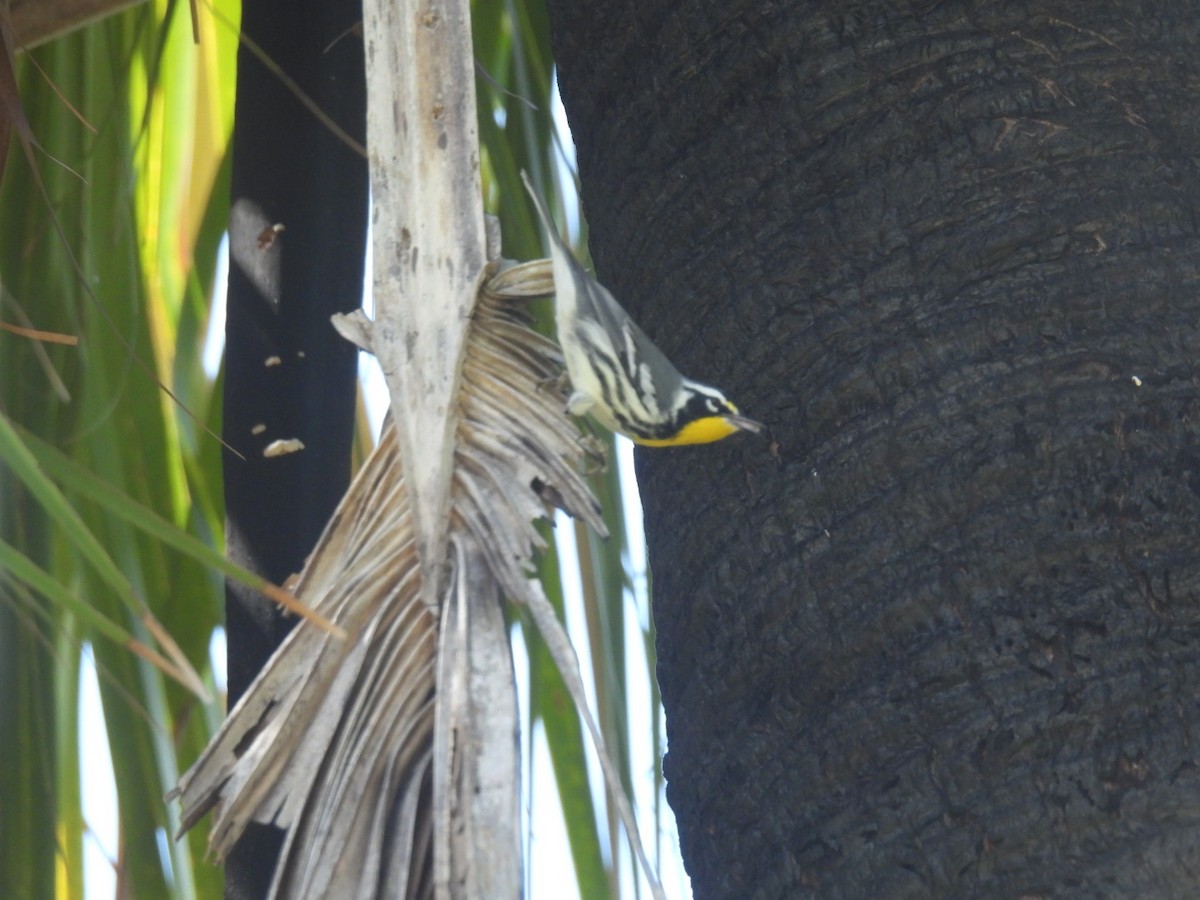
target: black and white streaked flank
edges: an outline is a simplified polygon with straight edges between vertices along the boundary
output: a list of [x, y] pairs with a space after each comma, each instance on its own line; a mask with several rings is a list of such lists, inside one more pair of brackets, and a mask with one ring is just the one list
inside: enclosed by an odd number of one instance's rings
[[[556, 328], [573, 391], [567, 405], [571, 415], [591, 414], [601, 425], [643, 444], [664, 445], [714, 441], [738, 430], [759, 431], [759, 424], [739, 415], [736, 407], [717, 389], [685, 378], [636, 324], [606, 288], [585, 272], [558, 234], [541, 199], [523, 171], [522, 177], [549, 237], [556, 296]], [[709, 418], [715, 423], [704, 429], [691, 429], [692, 436], [679, 439], [687, 425]]]

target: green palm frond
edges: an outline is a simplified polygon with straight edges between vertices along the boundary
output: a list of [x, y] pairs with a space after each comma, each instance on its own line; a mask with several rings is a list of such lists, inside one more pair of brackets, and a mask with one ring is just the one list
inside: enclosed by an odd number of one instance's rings
[[[193, 756], [207, 737], [206, 717], [188, 715], [198, 701], [167, 682], [163, 671], [206, 670], [208, 637], [220, 616], [220, 581], [206, 562], [164, 548], [163, 533], [183, 527], [219, 535], [220, 493], [204, 448], [193, 424], [185, 440], [158, 382], [180, 389], [195, 412], [208, 415], [210, 390], [194, 352], [178, 352], [181, 322], [197, 328], [211, 283], [222, 203], [213, 203], [229, 136], [228, 81], [233, 45], [213, 35], [203, 54], [193, 50], [187, 25], [161, 5], [136, 9], [46, 45], [15, 61], [23, 105], [44, 152], [35, 158], [50, 202], [42, 195], [23, 155], [11, 158], [0, 196], [0, 318], [79, 338], [76, 346], [42, 344], [20, 335], [0, 333], [0, 422], [5, 448], [0, 465], [0, 539], [5, 543], [0, 575], [0, 694], [21, 683], [30, 686], [0, 708], [5, 757], [19, 762], [0, 773], [0, 887], [10, 896], [82, 895], [81, 762], [76, 739], [80, 647], [87, 641], [94, 647], [121, 802], [122, 855], [118, 878], [134, 896], [216, 896], [220, 872], [193, 862], [191, 843], [169, 848], [169, 862], [160, 857], [161, 836], [172, 826], [160, 795], [179, 773], [176, 755]], [[107, 495], [86, 498], [72, 472], [105, 484]], [[194, 671], [185, 677], [192, 693], [212, 690]], [[168, 655], [179, 652], [165, 667], [145, 647]], [[71, 254], [86, 273], [86, 285], [74, 275]]]

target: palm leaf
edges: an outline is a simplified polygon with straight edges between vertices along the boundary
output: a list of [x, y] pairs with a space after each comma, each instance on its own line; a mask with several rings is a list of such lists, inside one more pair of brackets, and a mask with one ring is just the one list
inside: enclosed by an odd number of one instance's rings
[[[198, 362], [216, 246], [226, 219], [231, 80], [234, 34], [201, 15], [199, 45], [194, 45], [185, 3], [160, 0], [37, 51], [45, 78], [17, 60], [17, 72], [38, 140], [85, 176], [85, 182], [42, 157], [48, 190], [87, 271], [104, 285], [101, 298], [141, 357], [210, 428], [220, 412]], [[192, 661], [203, 660], [219, 612], [220, 580], [212, 553], [183, 535], [182, 527], [219, 546], [222, 514], [216, 446], [132, 365], [129, 351], [89, 309], [52, 238], [45, 205], [20, 173], [10, 173], [0, 205], [0, 319], [82, 338], [83, 348], [51, 347], [12, 335], [0, 339], [4, 412], [26, 429], [20, 436], [132, 589]], [[121, 881], [136, 896], [216, 896], [220, 870], [193, 862], [203, 836], [171, 848], [169, 865], [160, 858], [161, 832], [179, 825], [159, 797], [176, 776], [175, 757], [194, 758], [218, 714], [175, 691], [123, 649], [126, 642], [153, 640], [97, 572], [81, 569], [60, 528], [12, 484], [12, 468], [0, 465], [1, 534], [16, 551], [0, 574], [0, 684], [18, 686], [0, 704], [5, 731], [0, 757], [16, 761], [0, 778], [0, 894], [41, 895], [56, 881], [80, 889], [79, 761], [73, 736], [80, 642], [110, 634], [117, 644], [96, 644], [126, 826]], [[481, 4], [505, 24], [476, 30], [476, 55], [509, 93], [486, 88], [503, 115], [480, 115], [488, 145], [485, 164], [491, 200], [519, 195], [518, 169], [553, 170], [548, 107], [550, 60], [541, 6]], [[580, 723], [568, 705], [549, 702], [562, 683], [549, 665], [541, 665], [532, 706], [554, 740], [554, 767], [560, 783], [581, 785], [564, 801], [583, 895], [604, 896], [608, 885], [585, 777]], [[538, 236], [524, 203], [504, 205], [505, 235], [515, 255], [533, 256]], [[468, 627], [500, 609], [486, 585], [462, 594]], [[461, 698], [481, 689], [447, 650], [440, 672]], [[619, 602], [619, 545], [601, 544]], [[61, 93], [100, 131], [95, 139], [58, 97]], [[236, 23], [237, 3], [219, 0], [217, 10]], [[53, 593], [45, 604], [18, 569]], [[504, 625], [495, 618], [487, 627], [495, 651]], [[13, 15], [21, 22], [38, 4], [16, 3]], [[620, 666], [601, 664], [599, 677], [609, 681]], [[447, 556], [457, 560], [465, 545], [451, 539]], [[45, 441], [68, 452], [49, 458]], [[601, 713], [612, 745], [611, 714]], [[475, 705], [500, 710], [506, 703], [489, 701]]]
[[[5, 545], [0, 586], [0, 694], [26, 683], [0, 711], [7, 765], [0, 774], [0, 893], [13, 896], [82, 895], [81, 764], [90, 766], [77, 743], [79, 656], [85, 641], [93, 645], [121, 800], [122, 855], [116, 875], [126, 891], [137, 896], [214, 896], [220, 873], [193, 864], [190, 844], [163, 846], [161, 837], [172, 824], [161, 794], [178, 776], [177, 752], [192, 758], [205, 740], [209, 716], [187, 716], [198, 702], [167, 683], [142, 647], [180, 645], [170, 666], [181, 672], [200, 669], [219, 610], [219, 581], [204, 564], [162, 548], [161, 532], [189, 526], [213, 537], [215, 479], [198, 476], [199, 441], [183, 446], [172, 407], [158, 384], [189, 384], [189, 405], [207, 415], [208, 385], [194, 355], [175, 354], [185, 297], [201, 297], [210, 286], [218, 232], [200, 227], [224, 216], [209, 204], [228, 140], [228, 111], [193, 99], [229, 72], [230, 42], [217, 41], [201, 55], [176, 35], [166, 2], [131, 11], [16, 58], [15, 71], [31, 129], [46, 152], [34, 156], [46, 189], [43, 197], [22, 155], [11, 160], [0, 201], [0, 317], [78, 338], [77, 346], [48, 346], [19, 335], [0, 334], [0, 385], [5, 450], [0, 465], [0, 538]], [[68, 474], [86, 472], [106, 485], [108, 494], [85, 499]], [[211, 682], [194, 671], [186, 677], [194, 691], [206, 693]], [[85, 286], [72, 274], [71, 253], [88, 274]]]
[[[295, 630], [233, 711], [212, 745], [180, 782], [184, 828], [218, 804], [211, 840], [216, 855], [225, 855], [251, 820], [291, 829], [275, 888], [283, 896], [421, 896], [432, 882], [433, 821], [429, 813], [434, 744], [435, 684], [442, 685], [438, 703], [476, 707], [494, 713], [501, 708], [472, 686], [505, 676], [486, 665], [474, 678], [461, 667], [480, 667], [478, 628], [507, 645], [499, 610], [499, 590], [521, 597], [531, 590], [524, 565], [541, 540], [531, 521], [544, 513], [549, 496], [602, 530], [598, 509], [576, 471], [580, 448], [574, 428], [563, 416], [564, 395], [545, 385], [557, 372], [556, 348], [523, 321], [522, 292], [545, 293], [547, 269], [543, 264], [501, 271], [486, 283], [467, 338], [452, 489], [451, 568], [442, 602], [431, 608], [425, 600], [397, 426], [390, 422], [294, 586], [296, 596], [349, 633], [345, 641], [306, 625]], [[477, 870], [495, 877], [520, 856], [488, 841], [498, 856]], [[517, 804], [514, 795], [498, 803], [507, 816], [476, 816], [476, 829], [513, 819]], [[444, 757], [459, 759], [458, 779], [474, 765], [458, 743]], [[515, 718], [505, 718], [509, 749], [515, 763]], [[453, 712], [459, 736], [469, 732]]]

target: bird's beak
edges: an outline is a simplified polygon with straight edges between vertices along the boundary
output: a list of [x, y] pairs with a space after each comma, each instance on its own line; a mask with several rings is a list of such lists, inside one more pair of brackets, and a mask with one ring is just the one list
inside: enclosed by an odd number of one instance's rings
[[725, 415], [724, 418], [728, 423], [738, 429], [754, 433], [758, 433], [762, 431], [764, 426], [760, 423], [756, 421], [740, 415]]

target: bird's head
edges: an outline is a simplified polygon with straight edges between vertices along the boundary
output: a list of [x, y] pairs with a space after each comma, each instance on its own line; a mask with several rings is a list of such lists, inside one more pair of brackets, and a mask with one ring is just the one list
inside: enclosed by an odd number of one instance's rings
[[673, 418], [673, 434], [661, 439], [634, 438], [641, 445], [661, 447], [715, 442], [739, 431], [761, 432], [763, 425], [740, 414], [737, 407], [718, 389], [685, 379], [682, 388], [681, 401], [675, 405], [677, 410]]

